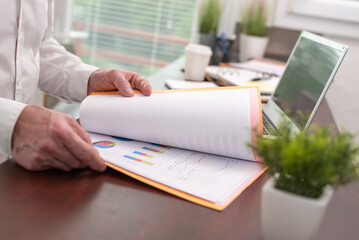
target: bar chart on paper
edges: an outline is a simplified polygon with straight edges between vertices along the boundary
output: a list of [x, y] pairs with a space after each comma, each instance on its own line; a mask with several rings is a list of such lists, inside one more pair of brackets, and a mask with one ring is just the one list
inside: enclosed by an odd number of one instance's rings
[[242, 161], [237, 159], [204, 153], [176, 148], [164, 145], [120, 139], [104, 135], [89, 133], [94, 143], [105, 141], [113, 141], [116, 145], [111, 148], [98, 148], [100, 154], [107, 162], [131, 172], [137, 174], [153, 181], [161, 183], [167, 186], [212, 202], [219, 202], [224, 201], [232, 196], [234, 192], [238, 192], [242, 190], [241, 186], [245, 186], [247, 181], [258, 172], [263, 171], [264, 165], [249, 161]]
[[143, 156], [150, 158], [153, 158], [154, 156], [144, 153], [138, 151], [134, 151], [133, 153], [138, 155]]
[[150, 162], [149, 162], [145, 160], [140, 159], [127, 155], [122, 156], [124, 157], [135, 161], [146, 164], [151, 166], [155, 164]]
[[165, 153], [163, 151], [151, 148], [144, 146], [146, 147], [142, 147], [142, 149], [157, 153], [161, 153], [159, 154]]
[[[108, 151], [103, 151], [104, 155], [109, 154], [116, 157], [117, 160], [125, 164], [134, 165], [140, 165], [144, 164], [148, 166], [153, 166], [160, 163], [163, 158], [162, 156], [171, 155], [168, 151], [173, 148], [164, 145], [149, 143], [140, 142], [125, 138], [112, 136], [101, 136], [98, 141], [94, 141], [93, 145], [99, 149], [105, 149]], [[108, 148], [116, 147], [112, 151]]]

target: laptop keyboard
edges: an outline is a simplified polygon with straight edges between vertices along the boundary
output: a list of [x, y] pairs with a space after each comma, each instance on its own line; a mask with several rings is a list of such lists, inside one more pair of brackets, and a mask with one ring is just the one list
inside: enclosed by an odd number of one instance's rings
[[263, 134], [266, 135], [276, 135], [277, 129], [277, 128], [274, 124], [268, 117], [264, 112], [265, 111], [262, 111], [263, 127]]

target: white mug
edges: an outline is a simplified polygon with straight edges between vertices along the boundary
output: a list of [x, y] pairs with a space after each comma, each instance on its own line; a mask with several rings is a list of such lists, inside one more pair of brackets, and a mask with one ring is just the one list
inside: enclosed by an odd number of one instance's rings
[[186, 55], [185, 76], [186, 80], [199, 81], [203, 81], [205, 76], [206, 67], [208, 66], [210, 59], [212, 55], [212, 51], [210, 47], [204, 45], [192, 44], [188, 44], [185, 49]]

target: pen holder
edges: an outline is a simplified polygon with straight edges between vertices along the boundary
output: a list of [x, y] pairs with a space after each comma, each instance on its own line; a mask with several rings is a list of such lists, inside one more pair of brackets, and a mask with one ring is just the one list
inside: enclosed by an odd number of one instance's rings
[[216, 43], [218, 44], [216, 44], [220, 50], [222, 55], [221, 62], [229, 62], [230, 60], [230, 50], [236, 38], [236, 36], [234, 35], [230, 38], [226, 38], [224, 34], [221, 35], [221, 36], [217, 38]]

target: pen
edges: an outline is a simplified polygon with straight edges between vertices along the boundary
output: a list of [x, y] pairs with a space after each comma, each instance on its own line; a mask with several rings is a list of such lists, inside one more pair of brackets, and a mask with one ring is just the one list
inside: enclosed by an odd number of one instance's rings
[[271, 76], [266, 76], [264, 77], [259, 77], [251, 79], [251, 81], [258, 81], [271, 79]]

